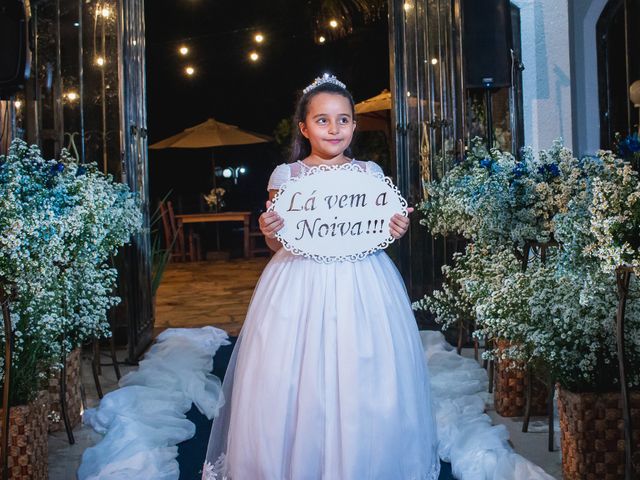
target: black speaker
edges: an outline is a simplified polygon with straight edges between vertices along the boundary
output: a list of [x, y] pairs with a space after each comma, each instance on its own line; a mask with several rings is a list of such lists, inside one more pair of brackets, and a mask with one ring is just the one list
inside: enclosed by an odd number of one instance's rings
[[465, 71], [465, 88], [507, 87], [511, 85], [511, 60], [512, 38], [510, 4], [509, 0], [463, 0], [463, 56]]
[[25, 80], [29, 77], [30, 62], [31, 58], [29, 46], [29, 16], [24, 0], [0, 0], [0, 98], [6, 99], [24, 86]]

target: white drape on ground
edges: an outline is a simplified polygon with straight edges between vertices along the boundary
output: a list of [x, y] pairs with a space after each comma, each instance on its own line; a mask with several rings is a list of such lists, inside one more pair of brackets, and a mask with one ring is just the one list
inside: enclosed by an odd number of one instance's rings
[[[220, 380], [211, 374], [215, 352], [222, 345], [229, 344], [227, 333], [213, 326], [195, 329], [170, 329], [163, 332], [141, 362], [139, 369], [124, 376], [119, 383], [121, 388], [105, 395], [98, 408], [85, 411], [83, 421], [105, 436], [98, 444], [85, 451], [78, 474], [79, 480], [129, 480], [136, 479], [177, 480], [179, 476], [177, 457], [177, 444], [192, 437], [196, 426], [184, 416], [193, 403], [210, 419], [216, 416], [222, 401]], [[451, 462], [454, 476], [462, 480], [554, 480], [540, 468], [514, 452], [508, 442], [509, 435], [504, 425], [493, 426], [491, 420], [484, 412], [487, 395], [487, 373], [473, 360], [459, 356], [440, 332], [421, 331], [420, 335], [429, 366], [439, 442], [439, 454], [442, 461]]]
[[221, 383], [219, 378], [211, 374], [215, 353], [221, 345], [229, 344], [227, 332], [211, 326], [191, 329], [168, 329], [161, 333], [136, 370], [122, 377], [119, 383], [120, 388], [105, 395], [98, 408], [85, 410], [83, 421], [105, 436], [99, 443], [84, 452], [78, 475], [79, 480], [126, 480], [139, 479], [174, 480], [179, 477], [177, 458], [177, 444], [192, 437], [195, 432], [195, 425], [185, 418], [186, 413], [194, 403], [202, 413], [210, 419], [217, 415], [221, 401]]
[[501, 425], [494, 426], [489, 416], [484, 413], [486, 401], [489, 395], [487, 391], [488, 383], [487, 373], [475, 360], [461, 357], [445, 339], [441, 332], [420, 331], [422, 341], [429, 367], [438, 434], [440, 459], [451, 463], [453, 474], [458, 480], [554, 480], [544, 470], [514, 452], [508, 442], [509, 435], [505, 426]]

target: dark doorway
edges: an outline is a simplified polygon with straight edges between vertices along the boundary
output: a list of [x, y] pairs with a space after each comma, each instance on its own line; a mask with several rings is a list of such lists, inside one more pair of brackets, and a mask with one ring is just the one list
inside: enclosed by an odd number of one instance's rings
[[605, 7], [597, 23], [596, 29], [597, 39], [599, 101], [600, 109], [600, 148], [611, 149], [617, 132], [624, 136], [637, 128], [638, 119], [629, 98], [629, 85], [640, 77], [640, 29], [637, 28], [640, 21], [640, 0], [610, 0]]

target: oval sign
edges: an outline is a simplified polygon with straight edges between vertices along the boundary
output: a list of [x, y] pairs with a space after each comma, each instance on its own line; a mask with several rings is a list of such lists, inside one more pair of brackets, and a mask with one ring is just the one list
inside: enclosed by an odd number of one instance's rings
[[390, 179], [381, 173], [366, 172], [355, 164], [345, 164], [338, 166], [316, 166], [286, 182], [275, 196], [270, 210], [274, 210], [284, 219], [284, 226], [276, 235], [286, 249], [295, 254], [303, 255], [324, 263], [347, 260], [356, 261], [377, 250], [386, 248], [394, 239], [389, 232], [389, 221], [396, 212], [407, 217], [407, 203]]

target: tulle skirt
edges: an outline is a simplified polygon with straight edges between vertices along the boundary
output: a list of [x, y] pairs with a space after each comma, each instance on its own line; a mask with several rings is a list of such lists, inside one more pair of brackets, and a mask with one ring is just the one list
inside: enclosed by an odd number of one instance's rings
[[266, 267], [258, 282], [244, 323], [234, 348], [223, 384], [224, 404], [214, 421], [203, 471], [203, 480], [433, 480], [439, 475], [436, 429], [432, 408], [427, 366], [419, 333], [402, 279], [390, 258], [382, 250], [356, 262], [321, 264], [280, 249]]

